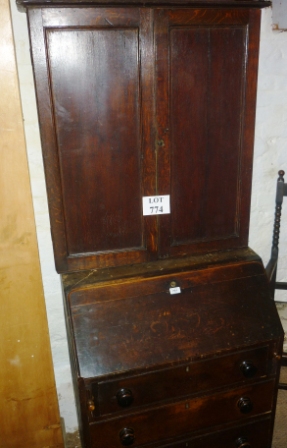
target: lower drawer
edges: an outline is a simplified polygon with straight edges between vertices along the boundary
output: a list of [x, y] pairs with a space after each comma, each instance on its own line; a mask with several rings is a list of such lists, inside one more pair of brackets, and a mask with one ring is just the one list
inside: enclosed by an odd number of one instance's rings
[[274, 380], [246, 387], [242, 387], [211, 395], [180, 401], [176, 403], [151, 409], [144, 412], [127, 415], [90, 424], [91, 446], [99, 448], [118, 448], [129, 445], [135, 447], [151, 444], [174, 438], [192, 437], [192, 432], [199, 431], [225, 424], [242, 424], [251, 417], [271, 413], [274, 389]]
[[209, 434], [182, 440], [178, 442], [168, 442], [164, 444], [160, 443], [146, 445], [147, 448], [270, 448], [272, 440], [272, 418], [264, 418], [260, 420], [250, 422], [246, 424], [210, 433]]

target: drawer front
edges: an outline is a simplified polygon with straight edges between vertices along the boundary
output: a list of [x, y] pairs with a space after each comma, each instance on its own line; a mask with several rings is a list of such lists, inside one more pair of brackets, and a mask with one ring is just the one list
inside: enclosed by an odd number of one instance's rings
[[168, 442], [164, 444], [160, 443], [145, 445], [149, 448], [227, 448], [270, 448], [272, 436], [272, 418], [265, 418], [258, 421], [252, 421], [251, 423], [230, 428], [230, 429], [221, 430], [204, 435], [182, 440], [178, 442]]
[[150, 443], [154, 443], [161, 440], [167, 440], [176, 437], [191, 437], [191, 433], [224, 424], [241, 423], [250, 418], [271, 412], [274, 388], [274, 381], [262, 382], [249, 387], [243, 387], [207, 396], [184, 400], [171, 405], [156, 408], [140, 413], [97, 422], [90, 425], [91, 443], [99, 448], [119, 448], [130, 444], [135, 447]]
[[268, 357], [268, 347], [261, 347], [256, 349], [227, 356], [185, 365], [175, 368], [127, 378], [118, 380], [107, 381], [99, 383], [97, 391], [97, 384], [92, 385], [92, 392], [94, 397], [98, 397], [100, 415], [105, 415], [141, 406], [182, 397], [187, 395], [198, 394], [198, 391], [204, 392], [209, 390], [244, 381], [253, 378], [261, 378], [269, 374], [267, 361]]

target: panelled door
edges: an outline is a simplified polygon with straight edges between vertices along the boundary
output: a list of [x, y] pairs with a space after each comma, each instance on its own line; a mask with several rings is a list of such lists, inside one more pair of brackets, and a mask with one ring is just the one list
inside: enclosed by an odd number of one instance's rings
[[[62, 8], [29, 8], [29, 16], [35, 77], [54, 249], [58, 272], [145, 262], [154, 259], [247, 246], [255, 106], [256, 77], [260, 11], [244, 9], [219, 9], [107, 8], [84, 7], [80, 8]], [[170, 195], [171, 213], [157, 216], [142, 216], [142, 196]]]
[[217, 250], [247, 245], [252, 164], [256, 74], [260, 11], [203, 9], [199, 10], [176, 9], [172, 10], [157, 10], [155, 16], [156, 58], [158, 141], [162, 143], [158, 148], [158, 194], [171, 194], [171, 214], [160, 217], [160, 256], [164, 257]]
[[153, 148], [153, 101], [153, 44], [151, 11], [133, 8], [119, 9], [97, 8], [29, 9], [33, 56], [47, 185], [55, 256], [58, 272], [141, 262], [151, 259], [156, 251], [156, 217], [144, 221], [142, 213], [142, 196], [155, 195], [155, 154]]

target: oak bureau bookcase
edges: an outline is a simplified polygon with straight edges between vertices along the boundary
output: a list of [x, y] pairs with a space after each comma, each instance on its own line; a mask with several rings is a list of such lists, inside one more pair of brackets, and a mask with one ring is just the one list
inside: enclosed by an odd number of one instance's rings
[[271, 6], [269, 1], [249, 0], [19, 0], [27, 9], [56, 270], [61, 274], [72, 370], [83, 446], [87, 448], [119, 448], [123, 446], [154, 448], [271, 448], [272, 436], [283, 333], [274, 303], [269, 296], [267, 279], [261, 260], [248, 246], [249, 220], [261, 7]]

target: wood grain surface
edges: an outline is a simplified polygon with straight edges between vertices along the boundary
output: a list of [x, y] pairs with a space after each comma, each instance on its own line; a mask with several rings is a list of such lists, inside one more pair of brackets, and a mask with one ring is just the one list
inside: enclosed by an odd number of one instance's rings
[[[141, 263], [161, 258], [176, 257], [227, 249], [247, 247], [248, 238], [257, 72], [260, 14], [259, 9], [195, 8], [86, 8], [60, 8], [28, 9], [42, 143], [56, 265], [59, 272]], [[158, 216], [142, 216], [142, 196], [170, 195], [171, 213]]]
[[[227, 265], [214, 270], [204, 270], [196, 273], [188, 272], [142, 280], [134, 279], [120, 281], [102, 286], [74, 290], [69, 295], [72, 325], [79, 368], [79, 377], [88, 378], [142, 369], [149, 369], [174, 363], [203, 358], [228, 351], [233, 347], [243, 347], [280, 337], [282, 332], [274, 302], [269, 299], [265, 273], [255, 274], [258, 266], [255, 262], [248, 272], [240, 269], [240, 264], [228, 269]], [[169, 291], [170, 282], [175, 282], [181, 289], [181, 294], [171, 295]]]

